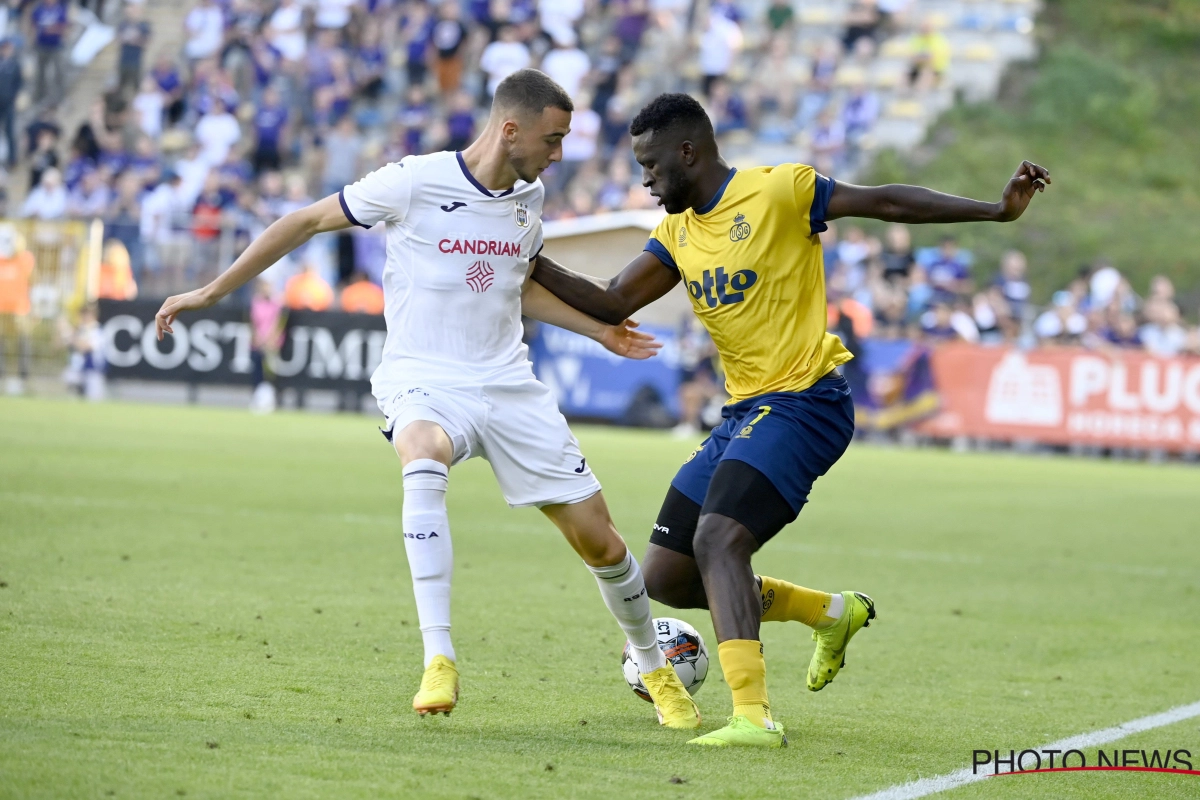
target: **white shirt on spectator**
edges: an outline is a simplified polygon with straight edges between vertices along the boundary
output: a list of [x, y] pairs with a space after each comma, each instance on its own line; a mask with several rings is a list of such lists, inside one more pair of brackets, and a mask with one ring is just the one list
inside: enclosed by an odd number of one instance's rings
[[538, 11], [541, 28], [555, 39], [574, 33], [575, 23], [583, 16], [585, 9], [585, 0], [538, 0]]
[[67, 193], [64, 187], [60, 185], [52, 190], [40, 184], [29, 193], [21, 207], [19, 216], [23, 218], [36, 218], [42, 220], [54, 220], [63, 218], [66, 214], [67, 204]]
[[197, 124], [194, 133], [196, 140], [200, 145], [202, 154], [211, 166], [219, 165], [225, 161], [231, 148], [241, 137], [241, 130], [237, 119], [227, 111], [223, 112], [216, 111], [203, 116]]
[[303, 10], [297, 3], [286, 6], [280, 5], [270, 17], [267, 35], [268, 40], [287, 60], [296, 61], [303, 59], [306, 53], [306, 41], [302, 28]]
[[67, 210], [70, 216], [78, 218], [89, 218], [103, 215], [112, 197], [112, 192], [107, 186], [100, 184], [89, 195], [82, 185], [69, 193], [67, 200]]
[[1175, 324], [1163, 325], [1152, 323], [1141, 326], [1139, 330], [1139, 336], [1146, 350], [1154, 355], [1162, 357], [1172, 357], [1178, 355], [1187, 344], [1187, 332], [1182, 326]]
[[351, 8], [357, 4], [357, 0], [317, 0], [317, 6], [313, 21], [317, 27], [325, 29], [342, 29], [351, 21]]
[[480, 59], [480, 67], [488, 76], [488, 82], [487, 86], [489, 94], [494, 94], [499, 83], [505, 78], [519, 70], [528, 67], [531, 62], [531, 56], [528, 48], [523, 42], [512, 42], [494, 41], [485, 48]]
[[223, 43], [224, 31], [224, 18], [221, 9], [215, 5], [197, 6], [188, 13], [185, 19], [185, 28], [187, 35], [185, 50], [187, 57], [194, 60], [211, 57], [217, 53]]
[[202, 150], [190, 159], [181, 159], [174, 164], [174, 169], [181, 179], [181, 184], [179, 191], [185, 205], [190, 209], [202, 191], [204, 182], [212, 166]]
[[175, 235], [177, 221], [182, 224], [195, 201], [189, 202], [185, 196], [183, 186], [175, 187], [165, 181], [146, 195], [141, 204], [140, 233], [142, 239], [149, 242], [164, 243], [172, 241]]
[[590, 58], [584, 52], [576, 47], [553, 49], [544, 56], [542, 64], [542, 71], [563, 87], [572, 98], [578, 96], [583, 80], [591, 70]]
[[724, 76], [729, 71], [735, 56], [741, 49], [743, 42], [741, 29], [736, 23], [719, 13], [711, 13], [708, 26], [701, 37], [700, 44], [699, 61], [702, 74], [708, 76]]
[[563, 161], [585, 162], [590, 160], [596, 155], [598, 138], [601, 127], [601, 118], [592, 108], [580, 108], [573, 113], [569, 133], [562, 141], [562, 157]]
[[148, 136], [154, 139], [158, 138], [162, 131], [162, 121], [164, 105], [163, 93], [156, 91], [142, 92], [135, 96], [132, 102], [133, 109], [137, 116], [139, 129]]

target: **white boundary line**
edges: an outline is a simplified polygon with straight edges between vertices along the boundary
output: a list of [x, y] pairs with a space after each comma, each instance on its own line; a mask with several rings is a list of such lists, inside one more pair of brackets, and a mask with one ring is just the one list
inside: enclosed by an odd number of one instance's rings
[[[1118, 740], [1137, 733], [1169, 725], [1200, 716], [1200, 701], [1124, 723], [1117, 726], [1071, 737], [1033, 749], [1081, 750], [1094, 747]], [[955, 772], [894, 786], [875, 793], [858, 797], [853, 800], [914, 800], [989, 778], [991, 772], [973, 773], [969, 767]]]

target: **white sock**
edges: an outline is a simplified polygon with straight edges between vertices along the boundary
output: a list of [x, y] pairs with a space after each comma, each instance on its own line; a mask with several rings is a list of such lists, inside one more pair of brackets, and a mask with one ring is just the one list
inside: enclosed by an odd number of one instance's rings
[[845, 604], [843, 595], [839, 593], [832, 593], [829, 606], [820, 622], [814, 627], [818, 630], [822, 630], [832, 626], [838, 622], [844, 613], [845, 608]]
[[640, 566], [628, 550], [625, 559], [617, 564], [603, 567], [588, 567], [596, 578], [604, 602], [626, 635], [632, 647], [632, 655], [640, 674], [646, 674], [667, 665], [666, 659], [658, 645], [651, 614], [649, 600]]
[[445, 498], [448, 482], [448, 467], [432, 459], [419, 459], [408, 463], [403, 472], [404, 497], [402, 515], [405, 547], [410, 568], [424, 649], [424, 661], [426, 668], [435, 656], [442, 655], [454, 661], [455, 654], [450, 637], [450, 593], [452, 569], [452, 547]]

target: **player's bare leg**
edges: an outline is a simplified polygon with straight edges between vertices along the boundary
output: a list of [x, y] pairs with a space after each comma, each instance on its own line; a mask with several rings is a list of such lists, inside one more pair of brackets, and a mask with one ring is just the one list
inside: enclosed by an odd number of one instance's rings
[[450, 438], [440, 426], [431, 421], [414, 421], [393, 434], [393, 443], [404, 469], [403, 521], [405, 542], [425, 651], [425, 670], [420, 689], [413, 699], [413, 708], [420, 715], [443, 713], [449, 715], [458, 701], [459, 683], [454, 651], [450, 638], [450, 592], [452, 569], [452, 548], [445, 500], [449, 467], [454, 452]]
[[670, 728], [693, 729], [700, 725], [700, 714], [690, 696], [658, 646], [645, 585], [639, 566], [615, 528], [602, 494], [598, 492], [579, 503], [543, 506], [542, 510], [555, 524], [595, 576], [603, 599], [630, 642], [632, 654], [644, 683], [654, 702], [661, 724]]

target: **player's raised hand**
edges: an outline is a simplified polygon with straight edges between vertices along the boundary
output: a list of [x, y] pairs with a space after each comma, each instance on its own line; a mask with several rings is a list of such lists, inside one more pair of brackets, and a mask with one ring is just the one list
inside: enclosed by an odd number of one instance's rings
[[1045, 168], [1024, 160], [1004, 189], [1001, 202], [1001, 221], [1014, 221], [1022, 215], [1036, 192], [1043, 191], [1051, 183], [1049, 171]]
[[197, 289], [184, 294], [172, 296], [167, 298], [156, 315], [157, 340], [161, 341], [165, 333], [174, 333], [171, 325], [180, 312], [190, 310], [197, 310], [212, 306], [215, 302], [204, 289]]
[[609, 351], [623, 357], [638, 360], [642, 360], [654, 357], [663, 345], [651, 335], [637, 330], [638, 322], [628, 319], [619, 325], [611, 326], [606, 326], [598, 341]]

